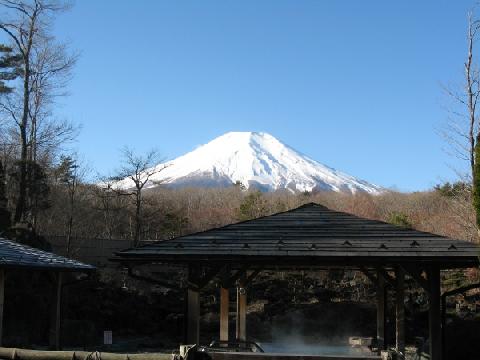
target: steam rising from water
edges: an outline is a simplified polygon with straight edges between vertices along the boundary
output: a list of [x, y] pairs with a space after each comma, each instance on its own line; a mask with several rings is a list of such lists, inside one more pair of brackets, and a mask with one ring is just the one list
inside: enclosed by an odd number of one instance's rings
[[302, 354], [305, 355], [355, 355], [368, 354], [369, 352], [368, 348], [356, 348], [349, 345], [347, 340], [343, 339], [343, 341], [330, 341], [323, 339], [316, 339], [298, 336], [285, 336], [280, 338], [276, 338], [271, 342], [261, 342], [260, 345], [264, 350], [265, 352], [272, 353]]
[[360, 334], [348, 326], [343, 321], [343, 329], [342, 334], [333, 334], [332, 330], [339, 327], [339, 319], [336, 321], [329, 321], [326, 325], [325, 320], [330, 316], [321, 316], [317, 319], [309, 317], [305, 317], [301, 311], [293, 311], [274, 320], [272, 324], [271, 340], [259, 343], [265, 352], [274, 353], [302, 354], [307, 355], [354, 355], [371, 354], [368, 348], [356, 348], [349, 345], [348, 340], [349, 336], [362, 336]]

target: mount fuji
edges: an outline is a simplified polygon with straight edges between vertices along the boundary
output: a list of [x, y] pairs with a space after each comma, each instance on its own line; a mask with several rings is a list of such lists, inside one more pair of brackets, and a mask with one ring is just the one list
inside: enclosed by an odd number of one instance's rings
[[[313, 160], [281, 142], [269, 134], [260, 132], [229, 132], [190, 152], [171, 161], [154, 166], [162, 170], [151, 177], [146, 187], [151, 188], [160, 185], [172, 187], [225, 187], [240, 182], [247, 188], [253, 187], [262, 191], [274, 191], [284, 189], [294, 192], [300, 192], [317, 190], [354, 193], [363, 192], [376, 195], [385, 191], [383, 188], [338, 171]], [[127, 178], [118, 182], [116, 186], [124, 189], [133, 187], [133, 182]]]

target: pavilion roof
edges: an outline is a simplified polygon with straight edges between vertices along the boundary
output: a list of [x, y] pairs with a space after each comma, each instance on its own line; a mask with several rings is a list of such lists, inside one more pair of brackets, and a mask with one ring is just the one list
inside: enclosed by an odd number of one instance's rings
[[143, 263], [158, 262], [190, 263], [195, 262], [217, 262], [244, 263], [276, 266], [304, 266], [308, 267], [320, 265], [361, 266], [388, 265], [394, 266], [399, 263], [432, 264], [445, 268], [478, 266], [479, 246], [471, 242], [456, 240], [434, 234], [396, 226], [388, 223], [362, 218], [348, 213], [335, 211], [318, 204], [310, 203], [289, 211], [184, 236], [118, 252], [114, 260]]
[[94, 270], [94, 266], [89, 265], [45, 251], [34, 248], [12, 241], [0, 238], [0, 268], [23, 268], [40, 269], [58, 271], [71, 271], [86, 272]]

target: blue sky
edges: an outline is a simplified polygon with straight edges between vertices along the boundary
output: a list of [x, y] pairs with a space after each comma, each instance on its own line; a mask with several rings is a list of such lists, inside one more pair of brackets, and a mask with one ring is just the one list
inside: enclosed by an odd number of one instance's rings
[[71, 96], [63, 100], [56, 113], [84, 126], [76, 146], [97, 172], [108, 173], [118, 165], [120, 147], [128, 145], [140, 151], [155, 147], [169, 160], [228, 131], [262, 131], [270, 133], [289, 145], [319, 161], [355, 176], [385, 186], [407, 191], [421, 190], [455, 177], [450, 166], [461, 167], [457, 160], [447, 156], [443, 150], [445, 142], [436, 132], [448, 116], [443, 106], [448, 102], [440, 85], [461, 81], [465, 46], [466, 13], [473, 1], [333, 1], [321, 0], [164, 1], [78, 0], [71, 11], [57, 19], [55, 32], [59, 38], [68, 40], [81, 54], [70, 89]]

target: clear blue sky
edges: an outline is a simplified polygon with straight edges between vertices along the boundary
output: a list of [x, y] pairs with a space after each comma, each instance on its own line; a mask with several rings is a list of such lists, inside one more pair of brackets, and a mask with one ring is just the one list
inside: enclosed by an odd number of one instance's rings
[[444, 141], [436, 132], [448, 115], [443, 107], [447, 101], [440, 84], [461, 81], [465, 47], [466, 13], [474, 1], [359, 1], [319, 0], [163, 1], [77, 0], [73, 10], [57, 19], [56, 34], [82, 52], [71, 87], [71, 95], [56, 112], [84, 125], [76, 147], [98, 172], [108, 173], [118, 165], [120, 148], [127, 144], [141, 151], [156, 147], [169, 160], [228, 131], [262, 131], [270, 133], [289, 145], [321, 162], [353, 175], [386, 187], [394, 186], [405, 191], [422, 190], [455, 176], [450, 166], [461, 166], [443, 151]]

